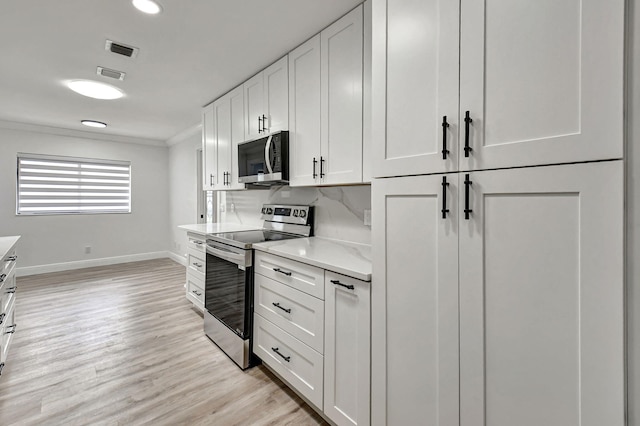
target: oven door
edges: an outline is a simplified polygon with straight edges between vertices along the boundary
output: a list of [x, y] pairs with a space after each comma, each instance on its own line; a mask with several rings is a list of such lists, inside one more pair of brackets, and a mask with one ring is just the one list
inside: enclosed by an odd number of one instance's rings
[[234, 252], [218, 244], [212, 247], [208, 241], [207, 251], [205, 289], [205, 307], [207, 311], [243, 339], [249, 338], [251, 334], [250, 322], [251, 318], [252, 283], [251, 250], [241, 250]]

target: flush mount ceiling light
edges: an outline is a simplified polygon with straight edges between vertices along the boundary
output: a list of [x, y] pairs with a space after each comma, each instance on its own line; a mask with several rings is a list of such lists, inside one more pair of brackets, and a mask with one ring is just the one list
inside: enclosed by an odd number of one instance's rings
[[81, 123], [86, 126], [98, 128], [106, 128], [107, 126], [107, 124], [102, 122], [91, 120], [82, 120]]
[[154, 1], [150, 0], [132, 0], [132, 4], [139, 10], [145, 13], [150, 14], [156, 14], [161, 13], [162, 9], [160, 5]]
[[109, 100], [121, 98], [125, 95], [121, 90], [113, 86], [95, 81], [87, 80], [75, 80], [67, 82], [67, 85], [70, 89], [82, 95], [97, 99]]

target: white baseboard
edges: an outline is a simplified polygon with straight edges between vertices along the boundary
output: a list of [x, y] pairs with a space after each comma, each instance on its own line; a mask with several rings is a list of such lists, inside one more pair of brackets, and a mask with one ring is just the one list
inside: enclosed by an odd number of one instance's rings
[[170, 258], [175, 261], [184, 265], [186, 262], [184, 258], [180, 260], [180, 256], [168, 251], [161, 251], [157, 252], [152, 252], [129, 255], [104, 258], [59, 263], [43, 265], [23, 267], [16, 267], [16, 277], [33, 275], [92, 267], [146, 260], [162, 258]]
[[181, 264], [186, 267], [187, 265], [186, 257], [184, 256], [182, 256], [173, 252], [169, 251], [168, 253], [168, 257], [176, 262]]

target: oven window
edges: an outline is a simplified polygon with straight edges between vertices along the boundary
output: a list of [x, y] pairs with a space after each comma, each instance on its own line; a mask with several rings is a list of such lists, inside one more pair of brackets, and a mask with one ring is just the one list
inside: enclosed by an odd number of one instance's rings
[[238, 265], [207, 253], [205, 293], [205, 307], [209, 312], [242, 338], [247, 338], [250, 333], [249, 325], [250, 311], [248, 304], [250, 300], [251, 278], [251, 268], [239, 269]]

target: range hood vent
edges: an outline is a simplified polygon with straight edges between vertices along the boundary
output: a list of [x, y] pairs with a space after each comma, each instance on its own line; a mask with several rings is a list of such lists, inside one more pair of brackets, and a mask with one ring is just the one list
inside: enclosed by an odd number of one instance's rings
[[106, 40], [105, 49], [111, 52], [128, 57], [134, 58], [137, 56], [139, 49], [135, 47], [130, 46], [115, 42], [111, 40]]
[[106, 77], [116, 79], [121, 81], [124, 80], [126, 73], [119, 71], [111, 69], [98, 66], [97, 69], [97, 74]]

